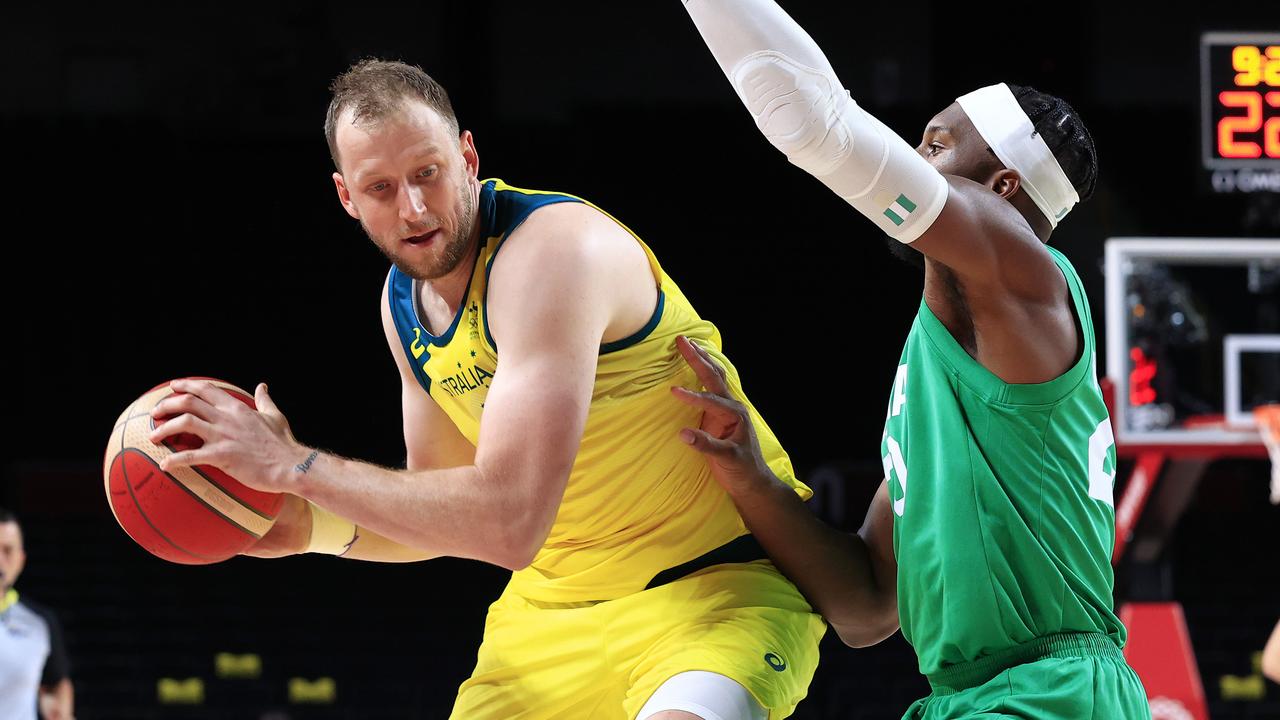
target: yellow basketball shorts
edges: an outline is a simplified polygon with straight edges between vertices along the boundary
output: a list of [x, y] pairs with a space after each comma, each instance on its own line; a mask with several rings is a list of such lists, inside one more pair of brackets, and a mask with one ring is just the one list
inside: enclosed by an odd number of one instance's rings
[[574, 606], [533, 602], [508, 590], [489, 608], [483, 640], [472, 676], [461, 685], [451, 718], [455, 720], [631, 720], [661, 683], [681, 672], [700, 670], [723, 674], [744, 686], [769, 712], [770, 720], [788, 717], [804, 696], [818, 662], [818, 644], [827, 627], [796, 588], [765, 559], [748, 563], [715, 565], [674, 581], [614, 600]]

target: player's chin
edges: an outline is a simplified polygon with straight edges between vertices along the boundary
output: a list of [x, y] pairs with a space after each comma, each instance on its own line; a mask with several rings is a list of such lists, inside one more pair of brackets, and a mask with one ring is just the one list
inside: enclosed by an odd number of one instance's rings
[[434, 257], [422, 253], [412, 252], [397, 252], [383, 252], [386, 256], [401, 272], [418, 281], [426, 281], [438, 277], [437, 267], [438, 263]]

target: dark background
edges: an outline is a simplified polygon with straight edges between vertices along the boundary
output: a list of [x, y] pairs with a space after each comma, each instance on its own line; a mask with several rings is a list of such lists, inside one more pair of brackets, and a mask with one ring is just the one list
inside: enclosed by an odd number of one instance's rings
[[[245, 708], [277, 708], [292, 718], [443, 717], [473, 661], [486, 606], [502, 588], [503, 571], [456, 559], [396, 567], [308, 557], [272, 562], [240, 559], [214, 567], [177, 567], [146, 556], [118, 529], [102, 499], [101, 450], [119, 411], [146, 389], [172, 377], [209, 374], [248, 387], [265, 379], [301, 441], [389, 465], [403, 463], [397, 376], [381, 333], [376, 307], [387, 264], [336, 202], [322, 129], [329, 80], [360, 56], [375, 55], [418, 63], [450, 90], [461, 124], [475, 133], [482, 176], [585, 196], [643, 236], [703, 316], [717, 323], [750, 393], [805, 474], [834, 473], [845, 492], [821, 507], [830, 520], [855, 528], [878, 480], [878, 444], [886, 393], [922, 287], [918, 271], [889, 257], [876, 228], [766, 145], [677, 2], [495, 2], [22, 4], [5, 7], [0, 25], [0, 132], [5, 215], [3, 364], [16, 405], [7, 424], [0, 500], [24, 517], [31, 559], [21, 589], [61, 609], [70, 640], [82, 718], [259, 717]], [[1067, 98], [1086, 120], [1100, 149], [1099, 190], [1053, 236], [1084, 276], [1098, 322], [1102, 322], [1101, 246], [1108, 236], [1277, 236], [1280, 210], [1274, 195], [1212, 195], [1199, 162], [1198, 38], [1205, 30], [1276, 30], [1280, 12], [1273, 4], [1200, 3], [1193, 7], [1113, 2], [990, 5], [793, 2], [784, 5], [819, 41], [856, 100], [914, 143], [927, 120], [962, 93], [999, 80], [1029, 85]], [[1240, 461], [1211, 472], [1157, 569], [1159, 593], [1185, 603], [1214, 717], [1278, 717], [1275, 685], [1261, 701], [1228, 701], [1217, 693], [1221, 673], [1246, 674], [1280, 610], [1275, 562], [1277, 511], [1266, 503], [1266, 464]], [[875, 650], [853, 651], [829, 642], [801, 718], [895, 717], [927, 689], [898, 635]], [[335, 676], [339, 699], [329, 707], [287, 706], [284, 678]], [[257, 682], [212, 680], [212, 654], [222, 650], [263, 654], [265, 675]], [[188, 708], [156, 705], [157, 678], [207, 677], [205, 704]]]

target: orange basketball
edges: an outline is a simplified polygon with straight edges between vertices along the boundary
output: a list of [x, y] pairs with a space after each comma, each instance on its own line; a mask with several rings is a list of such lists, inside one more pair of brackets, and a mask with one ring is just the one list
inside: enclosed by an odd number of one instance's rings
[[[167, 472], [160, 469], [159, 462], [172, 453], [201, 446], [200, 438], [187, 434], [171, 436], [158, 445], [148, 439], [157, 424], [149, 414], [158, 402], [174, 394], [167, 382], [148, 391], [130, 405], [117, 420], [105, 453], [104, 482], [108, 500], [117, 521], [130, 537], [149, 552], [165, 560], [186, 564], [205, 564], [223, 561], [245, 550], [271, 528], [284, 500], [283, 494], [262, 492], [246, 487], [217, 468], [199, 465]], [[208, 379], [250, 407], [254, 407], [253, 397], [240, 388], [223, 381]]]

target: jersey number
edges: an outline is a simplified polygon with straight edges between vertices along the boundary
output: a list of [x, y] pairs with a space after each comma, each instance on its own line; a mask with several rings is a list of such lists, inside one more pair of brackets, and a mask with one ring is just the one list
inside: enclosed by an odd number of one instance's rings
[[907, 364], [903, 364], [898, 367], [893, 387], [889, 409], [886, 419], [885, 431], [882, 439], [888, 452], [881, 458], [886, 480], [896, 476], [902, 491], [902, 497], [892, 502], [893, 512], [900, 518], [904, 513], [908, 479], [906, 464], [899, 444], [896, 439], [888, 435], [888, 420], [901, 414], [906, 401], [905, 388], [907, 377]]
[[1112, 426], [1109, 418], [1103, 418], [1090, 438], [1088, 452], [1089, 496], [1114, 507], [1113, 496], [1115, 473], [1114, 461], [1110, 462], [1111, 470], [1107, 469], [1107, 462], [1110, 457], [1110, 450], [1115, 444]]

